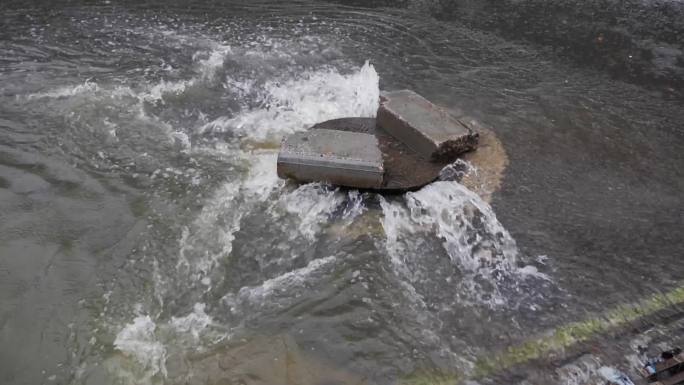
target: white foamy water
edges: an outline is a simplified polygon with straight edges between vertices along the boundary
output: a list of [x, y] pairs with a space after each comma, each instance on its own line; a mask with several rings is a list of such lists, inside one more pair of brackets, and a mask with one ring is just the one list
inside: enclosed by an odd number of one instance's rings
[[386, 235], [386, 247], [393, 265], [399, 275], [409, 280], [426, 279], [422, 276], [417, 276], [412, 266], [422, 263], [415, 258], [420, 258], [421, 252], [431, 241], [438, 240], [443, 251], [453, 264], [464, 274], [458, 288], [467, 291], [475, 298], [486, 298], [481, 295], [485, 289], [479, 282], [489, 282], [489, 292], [486, 297], [489, 305], [500, 305], [506, 302], [505, 298], [499, 290], [499, 282], [506, 278], [523, 279], [529, 276], [548, 280], [547, 276], [540, 272], [533, 266], [518, 267], [517, 262], [518, 251], [514, 240], [497, 219], [491, 207], [476, 194], [457, 182], [435, 182], [416, 192], [406, 193], [402, 199], [394, 201], [381, 199], [383, 214], [382, 225]]
[[85, 94], [115, 97], [125, 95], [137, 97], [141, 101], [156, 101], [163, 102], [165, 94], [179, 94], [184, 92], [189, 88], [202, 82], [213, 83], [219, 81], [216, 77], [217, 71], [223, 67], [225, 58], [232, 53], [231, 47], [212, 42], [206, 51], [198, 51], [193, 57], [195, 64], [196, 76], [183, 80], [162, 80], [157, 83], [149, 84], [137, 91], [125, 86], [119, 86], [111, 87], [99, 84], [89, 79], [85, 79], [83, 83], [74, 85], [62, 86], [52, 90], [27, 95], [26, 99], [30, 100], [46, 98], [57, 99], [67, 98]]
[[165, 364], [166, 354], [166, 349], [164, 345], [158, 341], [155, 333], [157, 326], [149, 316], [140, 316], [135, 318], [132, 322], [128, 324], [118, 333], [114, 342], [114, 347], [125, 355], [130, 357], [141, 366], [144, 373], [149, 377], [159, 374], [166, 376], [166, 370]]
[[[138, 316], [118, 333], [114, 342], [114, 347], [130, 360], [130, 365], [122, 365], [115, 374], [129, 383], [142, 384], [154, 383], [153, 378], [167, 378], [167, 358], [172, 354], [196, 350], [201, 338], [206, 332], [209, 326], [213, 324], [213, 319], [205, 311], [206, 305], [202, 303], [196, 303], [189, 314], [179, 317], [173, 317], [167, 322], [154, 321], [149, 315]], [[212, 339], [219, 339], [220, 335], [212, 335]]]
[[295, 215], [299, 218], [298, 231], [310, 240], [314, 240], [315, 235], [320, 231], [321, 226], [344, 201], [347, 197], [335, 189], [330, 189], [319, 183], [309, 183], [301, 186], [289, 193], [282, 195], [279, 199], [279, 204], [289, 213]]
[[233, 52], [230, 46], [219, 44], [215, 44], [205, 59], [196, 59], [199, 67], [199, 72], [203, 80], [210, 82], [215, 82], [217, 79], [218, 70], [224, 66], [224, 63], [227, 56], [233, 53]]
[[182, 317], [172, 317], [170, 324], [175, 330], [182, 333], [186, 333], [192, 336], [194, 340], [198, 340], [202, 331], [212, 324], [213, 320], [205, 311], [206, 305], [202, 303], [196, 303], [193, 308], [194, 311]]
[[304, 290], [310, 285], [314, 275], [321, 275], [325, 269], [333, 266], [336, 261], [335, 255], [323, 258], [317, 259], [311, 261], [304, 267], [287, 272], [266, 281], [257, 286], [242, 287], [237, 294], [229, 293], [222, 298], [222, 302], [228, 306], [233, 313], [242, 313], [246, 308], [253, 309], [280, 308], [285, 306], [298, 297], [297, 292]]
[[399, 252], [410, 239], [409, 235], [423, 234], [434, 235], [442, 239], [442, 246], [451, 260], [466, 271], [490, 273], [496, 270], [510, 271], [514, 269], [517, 252], [515, 242], [499, 222], [490, 206], [475, 194], [457, 182], [435, 182], [416, 192], [407, 193], [403, 202], [393, 202], [383, 201], [382, 206], [385, 213], [383, 224], [387, 237], [388, 251], [397, 258]]
[[277, 154], [273, 151], [254, 151], [248, 157], [249, 165], [248, 174], [242, 185], [242, 189], [245, 196], [250, 200], [260, 202], [265, 202], [273, 192], [284, 184], [284, 180], [278, 178], [276, 171]]
[[163, 103], [164, 98], [167, 94], [178, 95], [184, 92], [196, 83], [196, 79], [193, 78], [189, 80], [171, 81], [163, 80], [140, 93], [138, 97], [142, 101], [154, 102], [158, 101]]
[[232, 250], [233, 235], [239, 228], [242, 213], [237, 208], [237, 199], [239, 195], [240, 186], [236, 183], [226, 182], [214, 194], [213, 198], [206, 202], [202, 210], [192, 224], [184, 229], [179, 241], [180, 245], [178, 264], [178, 268], [185, 268], [188, 272], [187, 277], [197, 281], [207, 275], [220, 258], [227, 256]]
[[[379, 101], [379, 78], [373, 66], [367, 62], [360, 70], [348, 75], [343, 75], [332, 69], [306, 72], [293, 79], [267, 81], [263, 87], [264, 107], [251, 110], [234, 117], [220, 117], [200, 127], [199, 132], [231, 132], [256, 141], [277, 141], [287, 134], [305, 129], [319, 122], [342, 117], [375, 117]], [[250, 83], [238, 82], [233, 86], [239, 89], [254, 86]]]
[[153, 85], [139, 94], [139, 99], [142, 101], [164, 103], [164, 98], [166, 94], [177, 95], [186, 92], [189, 88], [204, 84], [209, 85], [215, 84], [221, 81], [217, 76], [218, 71], [223, 67], [226, 57], [232, 53], [231, 47], [214, 43], [208, 51], [200, 51], [193, 56], [195, 67], [196, 76], [185, 80], [168, 81], [163, 80], [158, 83]]

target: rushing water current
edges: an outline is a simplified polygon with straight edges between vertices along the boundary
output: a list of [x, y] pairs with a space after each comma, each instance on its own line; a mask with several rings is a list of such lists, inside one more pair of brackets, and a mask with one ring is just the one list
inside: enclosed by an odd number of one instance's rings
[[[515, 30], [539, 31], [549, 20], [528, 20], [501, 30], [480, 19], [488, 9], [466, 0], [463, 12], [437, 1], [366, 4], [362, 2], [279, 1], [141, 1], [135, 2], [5, 2], [0, 19], [0, 384], [272, 384], [535, 383], [594, 384], [614, 368], [631, 373], [637, 345], [684, 343], [684, 321], [680, 302], [666, 315], [652, 311], [652, 295], [680, 290], [684, 276], [684, 110], [680, 91], [681, 45], [633, 26], [661, 4], [641, 2], [638, 15], [623, 20], [631, 34], [657, 47], [653, 66], [621, 77], [621, 66], [602, 67], [596, 63], [625, 61], [630, 52], [573, 49], [555, 50], [567, 37], [550, 28], [544, 40]], [[407, 194], [383, 196], [314, 183], [298, 185], [275, 176], [277, 149], [283, 136], [332, 118], [375, 115], [380, 90], [411, 88], [447, 108], [464, 110], [491, 128], [503, 145], [508, 165], [490, 203], [456, 181], [443, 180]], [[615, 331], [586, 327], [589, 337], [582, 346], [559, 338], [547, 357], [519, 347], [573, 325], [617, 324], [608, 312], [628, 303], [643, 307], [644, 319]], [[502, 357], [494, 367], [482, 364], [489, 357]], [[661, 27], [681, 37], [678, 24]], [[600, 44], [614, 36], [596, 30]], [[505, 18], [506, 7], [500, 6], [496, 18]]]

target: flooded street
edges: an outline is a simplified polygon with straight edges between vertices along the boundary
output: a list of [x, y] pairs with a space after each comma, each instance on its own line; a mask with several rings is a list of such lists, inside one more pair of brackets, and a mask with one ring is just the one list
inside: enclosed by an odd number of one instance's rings
[[[638, 345], [684, 346], [684, 132], [682, 28], [683, 3], [673, 1], [604, 8], [619, 19], [620, 40], [604, 24], [615, 18], [598, 12], [585, 29], [583, 12], [570, 13], [548, 6], [554, 17], [525, 19], [521, 14], [536, 4], [533, 0], [519, 1], [520, 10], [467, 0], [450, 5], [439, 1], [363, 2], [205, 0], [188, 5], [182, 1], [8, 2], [0, 5], [0, 384], [197, 384], [597, 384], [614, 368], [632, 375]], [[467, 112], [492, 130], [491, 141], [478, 151], [489, 156], [467, 165], [468, 184], [444, 179], [413, 192], [383, 196], [316, 183], [299, 185], [276, 176], [276, 157], [282, 137], [322, 121], [349, 116], [375, 117], [380, 90], [412, 89], [448, 109]]]

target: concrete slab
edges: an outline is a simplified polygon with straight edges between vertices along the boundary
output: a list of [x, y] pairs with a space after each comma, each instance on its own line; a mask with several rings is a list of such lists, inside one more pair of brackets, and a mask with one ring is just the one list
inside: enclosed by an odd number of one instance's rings
[[313, 126], [311, 130], [326, 129], [361, 133], [373, 135], [377, 138], [383, 159], [384, 174], [382, 186], [373, 190], [395, 192], [417, 189], [435, 180], [445, 163], [427, 161], [403, 143], [387, 133], [378, 127], [374, 118], [357, 118], [336, 119], [319, 123]]
[[318, 129], [305, 132], [296, 133], [286, 138], [282, 143], [277, 162], [277, 171], [280, 178], [291, 178], [302, 182], [323, 181], [338, 185], [360, 188], [378, 188], [382, 185], [384, 172], [383, 159], [376, 137], [370, 134], [324, 129]]
[[405, 144], [428, 160], [453, 161], [460, 154], [474, 149], [478, 141], [478, 134], [466, 123], [454, 117], [441, 108], [414, 92], [409, 90], [401, 90], [381, 93], [381, 102], [377, 117], [378, 125], [384, 130]]

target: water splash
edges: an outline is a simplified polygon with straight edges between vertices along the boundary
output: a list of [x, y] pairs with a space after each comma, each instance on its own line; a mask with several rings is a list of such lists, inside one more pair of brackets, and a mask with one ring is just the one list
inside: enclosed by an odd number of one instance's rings
[[181, 317], [172, 317], [170, 324], [177, 332], [189, 334], [193, 339], [194, 341], [198, 341], [200, 337], [200, 333], [213, 323], [213, 319], [205, 311], [206, 305], [203, 303], [196, 303], [193, 307], [193, 311], [185, 316]]
[[180, 241], [180, 249], [177, 267], [185, 269], [181, 276], [198, 282], [209, 276], [212, 270], [220, 260], [229, 256], [232, 251], [232, 245], [235, 238], [235, 233], [240, 230], [242, 218], [263, 201], [284, 182], [276, 176], [275, 170], [276, 154], [267, 152], [261, 153], [242, 153], [242, 159], [247, 169], [246, 175], [239, 176], [235, 180], [224, 182], [222, 186], [214, 192], [213, 197], [206, 202], [202, 210], [192, 224], [184, 229]]
[[[345, 76], [332, 69], [325, 69], [305, 72], [294, 79], [270, 80], [263, 85], [262, 107], [231, 117], [220, 117], [204, 125], [197, 130], [201, 133], [210, 132], [230, 132], [245, 138], [260, 142], [269, 141], [279, 141], [284, 135], [305, 129], [321, 121], [352, 116], [375, 117], [379, 101], [379, 78], [373, 66], [367, 62], [358, 71]], [[239, 88], [250, 88], [254, 86], [252, 82], [240, 83]]]
[[[181, 317], [173, 317], [167, 321], [153, 320], [149, 315], [142, 315], [137, 317], [119, 331], [114, 342], [114, 348], [121, 352], [125, 361], [120, 364], [114, 372], [116, 376], [127, 381], [127, 383], [144, 384], [158, 383], [154, 379], [163, 379], [168, 376], [167, 361], [171, 356], [188, 351], [194, 351], [201, 347], [201, 339], [205, 337], [213, 341], [227, 337], [224, 333], [208, 329], [214, 322], [212, 317], [205, 312], [206, 307], [205, 303], [195, 303], [191, 312]], [[109, 364], [116, 365], [115, 361]]]
[[276, 277], [267, 280], [257, 286], [245, 287], [241, 288], [237, 294], [231, 293], [226, 294], [222, 299], [223, 303], [228, 306], [230, 311], [235, 314], [245, 314], [249, 308], [252, 312], [258, 309], [262, 311], [268, 308], [281, 308], [286, 306], [298, 297], [296, 293], [306, 289], [311, 283], [315, 276], [317, 277], [323, 274], [335, 264], [336, 260], [336, 256], [329, 256], [310, 261], [307, 265], [301, 268], [286, 272]]
[[130, 357], [140, 365], [142, 372], [146, 374], [145, 378], [148, 379], [158, 374], [166, 376], [166, 369], [165, 365], [166, 355], [166, 349], [164, 345], [158, 341], [155, 332], [157, 327], [153, 320], [148, 316], [137, 316], [132, 323], [128, 324], [118, 333], [114, 342], [114, 347], [120, 351], [125, 355]]
[[384, 199], [381, 203], [385, 215], [383, 225], [388, 237], [388, 250], [394, 255], [410, 241], [400, 236], [410, 234], [434, 234], [443, 240], [442, 244], [451, 261], [468, 272], [480, 272], [490, 275], [500, 272], [512, 271], [515, 267], [517, 252], [515, 242], [498, 221], [490, 206], [483, 201], [475, 194], [456, 182], [436, 182], [416, 192], [407, 193], [403, 202], [389, 202]]
[[[188, 270], [195, 281], [203, 279], [220, 260], [230, 255], [235, 235], [241, 228], [240, 223], [253, 210], [268, 210], [270, 216], [275, 220], [282, 218], [282, 212], [298, 217], [297, 232], [290, 234], [290, 238], [303, 236], [311, 241], [320, 230], [320, 225], [341, 205], [345, 198], [343, 194], [318, 184], [303, 185], [290, 192], [283, 192], [273, 205], [262, 206], [274, 192], [281, 191], [285, 183], [275, 174], [276, 156], [275, 151], [245, 151], [233, 144], [226, 149], [237, 162], [238, 169], [242, 171], [231, 180], [223, 184], [206, 204], [194, 223], [183, 232], [178, 265]], [[289, 132], [306, 128], [313, 123], [343, 116], [373, 115], [378, 105], [378, 77], [373, 67], [367, 63], [350, 75], [341, 75], [336, 71], [328, 69], [316, 72], [308, 72], [301, 77], [282, 84], [268, 82], [261, 90], [276, 107], [244, 111], [232, 118], [222, 117], [200, 127], [200, 131], [211, 130], [245, 134], [241, 141], [254, 140], [266, 141], [268, 137], [282, 136]], [[356, 213], [362, 210], [360, 201], [356, 199]]]
[[[426, 279], [425, 272], [427, 261], [415, 260], [416, 256], [434, 242], [439, 242], [443, 252], [460, 272], [461, 276], [458, 289], [466, 292], [472, 298], [497, 306], [508, 302], [501, 290], [503, 284], [510, 279], [521, 279], [525, 277], [549, 278], [532, 266], [519, 267], [517, 246], [514, 240], [497, 219], [491, 207], [478, 196], [457, 182], [435, 182], [416, 192], [409, 192], [400, 200], [390, 201], [381, 198], [380, 202], [384, 214], [382, 224], [386, 237], [386, 248], [397, 273], [414, 283]], [[453, 278], [447, 272], [447, 283]]]
[[336, 189], [330, 188], [328, 186], [318, 183], [311, 183], [299, 187], [290, 193], [282, 195], [279, 200], [279, 204], [287, 213], [295, 215], [299, 218], [298, 232], [313, 242], [315, 235], [321, 230], [321, 224], [325, 222], [338, 207], [342, 204], [346, 197]]

